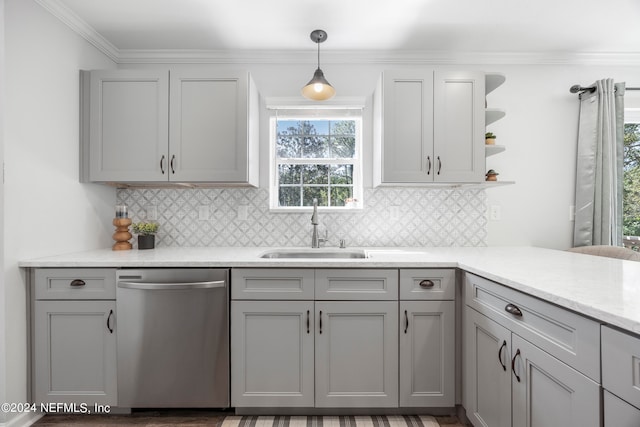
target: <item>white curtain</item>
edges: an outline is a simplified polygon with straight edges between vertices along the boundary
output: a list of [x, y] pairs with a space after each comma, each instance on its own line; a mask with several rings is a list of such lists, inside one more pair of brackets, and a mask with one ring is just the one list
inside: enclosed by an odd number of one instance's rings
[[576, 184], [576, 210], [574, 232], [574, 247], [593, 245], [609, 245], [620, 246], [622, 242], [622, 185], [623, 161], [624, 92], [625, 83], [614, 83], [612, 78], [595, 82], [596, 91], [589, 93], [580, 94], [580, 109], [578, 139]]

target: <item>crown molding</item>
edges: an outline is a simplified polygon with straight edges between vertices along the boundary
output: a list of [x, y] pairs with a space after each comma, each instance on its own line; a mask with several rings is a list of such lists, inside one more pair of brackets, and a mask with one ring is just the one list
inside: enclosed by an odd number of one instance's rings
[[116, 63], [119, 63], [120, 53], [119, 49], [107, 40], [94, 29], [61, 2], [57, 0], [35, 0], [38, 4], [95, 47]]
[[[458, 64], [499, 65], [567, 65], [640, 66], [640, 53], [582, 53], [502, 52], [461, 52], [427, 51], [339, 51], [325, 50], [322, 54], [321, 64], [375, 64], [398, 65], [454, 65]], [[120, 50], [119, 63], [194, 63], [227, 64], [315, 64], [315, 57], [306, 51], [263, 50], [259, 51], [247, 50], [227, 51], [209, 50]]]
[[[631, 53], [597, 52], [490, 52], [416, 51], [376, 51], [372, 50], [350, 51], [323, 50], [321, 64], [366, 64], [403, 65], [454, 65], [459, 64], [476, 65], [584, 65], [617, 66], [640, 66], [640, 51]], [[178, 63], [215, 64], [315, 64], [316, 56], [309, 50], [209, 50], [119, 49], [103, 37], [93, 28], [58, 0], [34, 0], [40, 5], [115, 62], [119, 64], [174, 64]]]

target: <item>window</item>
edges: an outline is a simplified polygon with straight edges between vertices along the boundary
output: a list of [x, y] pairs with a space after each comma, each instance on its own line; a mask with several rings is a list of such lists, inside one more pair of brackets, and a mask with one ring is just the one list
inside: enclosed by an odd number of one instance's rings
[[625, 114], [624, 137], [624, 157], [623, 180], [623, 243], [627, 246], [636, 249], [640, 246], [640, 241], [638, 236], [640, 236], [640, 109], [626, 109]]
[[318, 206], [339, 210], [352, 209], [361, 205], [362, 200], [361, 165], [361, 109], [301, 109], [279, 109], [271, 121], [272, 184], [271, 189], [271, 209], [294, 210], [312, 206], [314, 198], [318, 200]]

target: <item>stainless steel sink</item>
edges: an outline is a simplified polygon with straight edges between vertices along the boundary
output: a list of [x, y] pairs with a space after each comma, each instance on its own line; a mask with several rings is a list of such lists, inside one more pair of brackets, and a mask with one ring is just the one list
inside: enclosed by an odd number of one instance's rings
[[366, 258], [366, 253], [362, 250], [348, 250], [340, 249], [334, 250], [312, 249], [279, 249], [266, 252], [260, 256], [261, 258], [278, 259], [289, 259], [293, 258], [300, 259], [359, 259]]

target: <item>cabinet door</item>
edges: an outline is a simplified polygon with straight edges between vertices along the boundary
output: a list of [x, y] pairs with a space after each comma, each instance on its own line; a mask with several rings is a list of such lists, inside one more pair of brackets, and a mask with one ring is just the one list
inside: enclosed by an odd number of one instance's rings
[[383, 75], [382, 98], [382, 172], [381, 177], [382, 183], [415, 183], [432, 182], [434, 169], [433, 146], [433, 71], [417, 71], [385, 71]]
[[454, 301], [401, 301], [400, 306], [400, 403], [400, 407], [455, 407], [455, 336]]
[[480, 72], [464, 72], [436, 71], [434, 82], [434, 163], [434, 181], [439, 182], [484, 182], [485, 166], [484, 125], [484, 106], [485, 92], [484, 88], [485, 74]]
[[313, 301], [231, 301], [231, 402], [233, 407], [314, 407], [314, 340]]
[[469, 418], [475, 427], [511, 427], [511, 374], [509, 369], [511, 346], [511, 335], [510, 331], [472, 309], [465, 307], [465, 338], [464, 369], [465, 407]]
[[398, 407], [398, 303], [389, 301], [365, 302], [316, 302], [316, 401], [316, 407]]
[[248, 118], [248, 72], [230, 73], [216, 73], [201, 71], [176, 71], [172, 70], [170, 74], [170, 140], [169, 159], [170, 181], [207, 182], [248, 182], [249, 133]]
[[169, 92], [168, 71], [146, 70], [101, 70], [90, 72], [89, 131], [89, 143], [90, 181], [128, 181], [132, 182], [163, 181], [168, 180], [168, 100]]
[[600, 388], [597, 383], [515, 334], [512, 334], [513, 367], [512, 388], [513, 427], [533, 427], [538, 426], [555, 427], [600, 427]]
[[34, 385], [34, 398], [36, 402], [78, 403], [112, 405], [117, 405], [116, 364], [115, 301], [36, 301], [34, 317], [34, 356], [35, 362]]
[[640, 410], [605, 390], [604, 393], [604, 427], [636, 427], [640, 425]]

